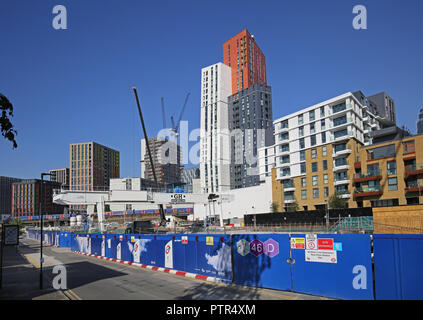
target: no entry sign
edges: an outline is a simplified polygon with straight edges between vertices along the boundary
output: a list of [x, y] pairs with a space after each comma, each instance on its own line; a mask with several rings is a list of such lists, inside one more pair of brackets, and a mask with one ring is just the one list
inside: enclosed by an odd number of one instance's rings
[[318, 239], [318, 249], [321, 250], [334, 250], [334, 244], [333, 239]]

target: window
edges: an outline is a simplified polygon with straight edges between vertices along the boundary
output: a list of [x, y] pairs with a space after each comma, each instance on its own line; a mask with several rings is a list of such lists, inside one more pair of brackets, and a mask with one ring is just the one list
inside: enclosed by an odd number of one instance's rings
[[327, 160], [323, 160], [323, 170], [327, 170], [328, 168], [327, 164]]
[[285, 120], [280, 123], [280, 127], [278, 128], [283, 129], [288, 128], [288, 120]]
[[304, 177], [305, 178], [301, 178], [301, 185], [302, 187], [306, 187], [306, 178]]
[[322, 148], [322, 156], [326, 156], [327, 154], [327, 148], [328, 147], [324, 146]]
[[325, 130], [325, 119], [324, 119], [322, 120], [321, 121], [321, 130]]
[[307, 190], [301, 190], [301, 198], [302, 200], [306, 200], [307, 198]]
[[341, 151], [346, 150], [346, 144], [344, 143], [345, 144], [340, 144], [334, 145], [334, 152], [336, 153]]
[[317, 149], [311, 149], [311, 158], [313, 159], [317, 157]]
[[285, 152], [289, 151], [289, 144], [285, 144], [283, 145], [279, 145], [279, 151], [281, 152]]
[[314, 199], [319, 198], [319, 189], [318, 188], [314, 188], [313, 191], [313, 197]]
[[310, 133], [315, 133], [315, 123], [311, 123], [310, 126]]
[[290, 168], [281, 168], [280, 172], [281, 176], [290, 176]]
[[313, 162], [312, 165], [312, 172], [317, 172], [318, 170], [318, 163], [317, 162]]
[[279, 134], [279, 141], [288, 140], [289, 138], [289, 133], [287, 132], [285, 133], [283, 133]]
[[300, 163], [300, 170], [301, 174], [307, 173], [306, 172], [306, 163], [304, 162], [302, 163]]
[[312, 185], [314, 186], [318, 185], [318, 176], [312, 176]]
[[391, 145], [389, 145], [372, 149], [367, 151], [368, 153], [368, 159], [377, 159], [385, 157], [395, 156], [395, 145], [393, 144]]
[[387, 167], [388, 175], [395, 175], [396, 173], [396, 161], [390, 161], [392, 162], [387, 162]]
[[395, 177], [393, 178], [388, 178], [388, 190], [392, 191], [393, 190], [398, 190], [397, 182], [397, 178]]
[[305, 161], [305, 157], [306, 159], [305, 155], [305, 151], [303, 150], [304, 151], [300, 151], [300, 161]]
[[323, 180], [324, 184], [328, 184], [328, 174], [324, 174], [323, 176]]
[[321, 137], [322, 143], [326, 143], [326, 132], [322, 132], [321, 135]]
[[346, 171], [342, 172], [335, 173], [335, 181], [348, 180], [348, 176]]
[[310, 140], [311, 146], [317, 145], [316, 144], [316, 135], [312, 135], [310, 136]]
[[345, 130], [342, 130], [334, 132], [334, 138], [336, 139], [340, 137], [348, 135], [348, 133], [347, 129], [343, 129]]
[[300, 138], [302, 139], [299, 139], [299, 147], [300, 149], [304, 149], [305, 147], [305, 142], [304, 138]]
[[345, 103], [341, 103], [341, 104], [336, 105], [332, 107], [333, 114], [334, 113], [336, 113], [342, 111], [346, 109], [346, 105]]
[[379, 164], [374, 164], [372, 165], [368, 165], [367, 168], [367, 172], [368, 176], [379, 176]]
[[314, 110], [313, 110], [309, 112], [309, 121], [314, 121], [315, 119], [315, 114]]
[[324, 197], [328, 197], [329, 195], [329, 188], [328, 187], [324, 187]]
[[337, 158], [339, 159], [335, 159], [335, 166], [340, 166], [347, 165], [347, 161], [346, 158]]
[[285, 155], [285, 156], [280, 157], [280, 164], [282, 164], [289, 163], [290, 161], [290, 157], [289, 155]]
[[323, 106], [321, 107], [320, 108], [320, 117], [324, 117], [325, 115], [325, 107]]
[[298, 116], [298, 124], [301, 125], [303, 124], [303, 115], [302, 114]]
[[339, 117], [333, 120], [333, 123], [334, 127], [344, 124], [347, 122], [347, 117], [345, 116], [341, 116], [343, 117]]
[[300, 137], [304, 136], [304, 127], [302, 126], [300, 127], [299, 128], [299, 135]]

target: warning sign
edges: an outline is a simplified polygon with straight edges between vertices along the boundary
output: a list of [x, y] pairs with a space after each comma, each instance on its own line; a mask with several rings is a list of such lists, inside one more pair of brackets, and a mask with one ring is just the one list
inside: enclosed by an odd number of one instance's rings
[[305, 249], [305, 238], [291, 238], [291, 248], [294, 249]]
[[188, 237], [186, 236], [182, 236], [182, 244], [188, 244]]
[[305, 250], [305, 261], [310, 262], [331, 263], [337, 263], [337, 251], [329, 250]]
[[311, 250], [317, 250], [318, 241], [317, 240], [317, 235], [315, 234], [306, 234], [306, 249]]
[[207, 236], [206, 239], [206, 245], [213, 245], [213, 237], [211, 236]]
[[318, 249], [321, 250], [334, 250], [334, 244], [333, 239], [318, 239]]

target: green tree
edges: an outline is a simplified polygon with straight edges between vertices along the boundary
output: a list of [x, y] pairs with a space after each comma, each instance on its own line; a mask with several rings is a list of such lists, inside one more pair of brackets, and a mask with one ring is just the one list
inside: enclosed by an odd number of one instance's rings
[[271, 212], [278, 212], [279, 210], [279, 206], [276, 202], [272, 202], [271, 206], [270, 210], [271, 208]]
[[294, 199], [295, 201], [291, 203], [287, 204], [286, 209], [287, 212], [294, 212], [299, 211], [299, 205], [295, 197]]
[[1, 113], [0, 122], [0, 129], [3, 136], [5, 138], [12, 142], [13, 146], [13, 148], [17, 148], [17, 143], [15, 139], [17, 132], [14, 127], [9, 118], [13, 117], [13, 106], [9, 100], [2, 94], [0, 92], [0, 109]]
[[341, 194], [336, 192], [329, 198], [328, 203], [328, 205], [330, 209], [339, 209], [346, 208], [347, 206], [347, 201], [343, 198], [341, 198]]
[[9, 224], [14, 225], [18, 225], [20, 233], [22, 232], [21, 230], [23, 229], [24, 225], [23, 226], [23, 221], [20, 219], [16, 217], [17, 218], [15, 218], [9, 222]]

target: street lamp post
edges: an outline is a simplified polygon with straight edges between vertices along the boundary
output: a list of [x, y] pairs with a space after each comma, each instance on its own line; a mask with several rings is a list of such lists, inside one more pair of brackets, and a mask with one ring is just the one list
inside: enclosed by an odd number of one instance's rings
[[55, 176], [55, 174], [53, 173], [41, 173], [41, 177], [40, 196], [40, 209], [39, 207], [40, 213], [40, 237], [41, 235], [40, 244], [40, 289], [43, 289], [43, 210], [42, 206], [43, 202], [43, 190], [44, 176]]

